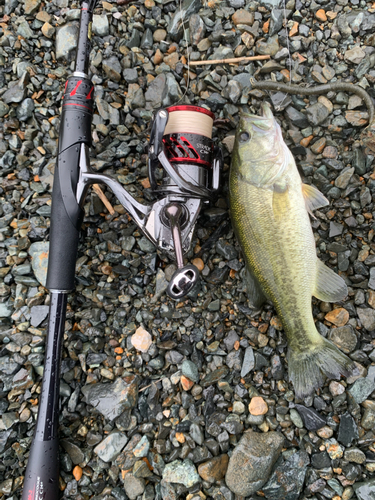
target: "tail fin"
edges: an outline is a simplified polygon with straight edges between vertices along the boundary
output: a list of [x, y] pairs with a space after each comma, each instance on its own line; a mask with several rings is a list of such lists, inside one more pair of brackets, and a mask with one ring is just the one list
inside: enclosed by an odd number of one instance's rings
[[326, 376], [330, 379], [340, 379], [340, 375], [346, 377], [357, 374], [358, 370], [354, 362], [343, 353], [331, 342], [323, 337], [321, 337], [321, 343], [312, 350], [305, 352], [298, 352], [289, 347], [287, 360], [288, 358], [289, 377], [293, 384], [296, 396], [302, 399], [312, 394], [314, 390], [322, 386]]

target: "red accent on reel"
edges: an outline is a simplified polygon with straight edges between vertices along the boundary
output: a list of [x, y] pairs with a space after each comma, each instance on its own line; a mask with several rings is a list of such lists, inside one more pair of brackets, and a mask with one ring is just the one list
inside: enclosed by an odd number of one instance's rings
[[201, 143], [209, 140], [202, 136], [194, 134], [190, 134], [190, 141], [186, 136], [187, 134], [182, 135], [174, 134], [163, 137], [163, 142], [167, 157], [171, 163], [177, 162], [188, 163], [203, 165], [207, 167], [212, 167], [211, 163], [210, 150], [212, 141], [209, 141], [204, 151], [197, 151], [197, 146], [204, 147]]
[[208, 115], [209, 116], [214, 120], [215, 119], [215, 115], [211, 111], [206, 109], [206, 108], [201, 107], [192, 105], [175, 105], [177, 106], [173, 106], [166, 108], [169, 113], [171, 112], [178, 111], [192, 111], [197, 112]]
[[171, 157], [170, 162], [177, 163], [192, 163], [201, 165], [207, 167], [211, 167], [213, 166], [209, 163], [203, 160], [199, 159], [184, 158], [178, 157], [180, 158], [172, 158]]

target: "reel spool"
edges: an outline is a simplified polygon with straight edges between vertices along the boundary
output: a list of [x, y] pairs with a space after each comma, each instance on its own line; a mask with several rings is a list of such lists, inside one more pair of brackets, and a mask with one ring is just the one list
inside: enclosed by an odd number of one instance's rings
[[[214, 116], [212, 112], [202, 107], [187, 105], [178, 105], [163, 109], [159, 109], [154, 118], [150, 135], [149, 156], [149, 176], [151, 187], [158, 200], [154, 206], [156, 210], [154, 222], [159, 229], [158, 247], [175, 257], [178, 268], [168, 285], [167, 293], [175, 300], [181, 299], [195, 286], [199, 276], [198, 269], [192, 265], [184, 266], [183, 255], [189, 250], [195, 225], [202, 203], [207, 203], [219, 188], [219, 173], [222, 162], [221, 150], [215, 148], [212, 139], [212, 131]], [[161, 183], [157, 184], [156, 171], [161, 165], [164, 169]]]

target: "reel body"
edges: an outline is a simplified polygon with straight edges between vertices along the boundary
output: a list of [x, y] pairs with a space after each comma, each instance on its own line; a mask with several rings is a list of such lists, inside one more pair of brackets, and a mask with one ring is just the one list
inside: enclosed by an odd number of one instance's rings
[[[219, 189], [220, 171], [223, 164], [223, 157], [220, 148], [214, 148], [212, 139], [213, 113], [202, 107], [182, 105], [158, 110], [155, 114], [152, 122], [149, 145], [148, 172], [151, 188], [156, 198], [155, 202], [149, 205], [144, 205], [135, 200], [116, 180], [104, 174], [91, 172], [89, 165], [89, 153], [87, 145], [82, 143], [80, 157], [80, 177], [78, 181], [76, 194], [78, 203], [82, 204], [90, 184], [101, 182], [110, 187], [120, 202], [129, 213], [148, 239], [161, 251], [176, 261], [178, 268], [171, 280], [167, 292], [171, 298], [178, 300], [188, 294], [197, 282], [199, 275], [198, 269], [193, 265], [184, 266], [184, 256], [190, 247], [196, 222], [203, 203], [209, 203]], [[157, 172], [160, 168], [164, 169], [161, 182], [157, 183]]]
[[[219, 189], [219, 178], [222, 161], [221, 150], [214, 148], [212, 137], [213, 113], [201, 107], [182, 105], [158, 110], [153, 119], [150, 137], [148, 170], [151, 188], [158, 199], [152, 208], [152, 214], [145, 225], [145, 233], [160, 249], [176, 259], [178, 268], [171, 280], [167, 292], [172, 298], [179, 299], [186, 295], [194, 286], [199, 276], [198, 269], [192, 265], [184, 266], [183, 256], [190, 248], [196, 221], [203, 203], [208, 203]], [[163, 167], [163, 177], [159, 186], [156, 181], [156, 168]]]

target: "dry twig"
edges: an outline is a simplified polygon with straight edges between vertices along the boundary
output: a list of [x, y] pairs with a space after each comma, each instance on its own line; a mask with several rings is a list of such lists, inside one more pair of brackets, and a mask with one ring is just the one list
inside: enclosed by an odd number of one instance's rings
[[194, 61], [190, 61], [190, 66], [204, 65], [217, 64], [238, 63], [242, 61], [248, 61], [265, 60], [270, 59], [270, 55], [262, 55], [258, 56], [248, 56], [232, 58], [217, 60], [210, 60]]
[[116, 212], [115, 211], [111, 204], [103, 192], [98, 184], [94, 184], [93, 187], [93, 188], [95, 192], [103, 203], [111, 215], [112, 215]]

